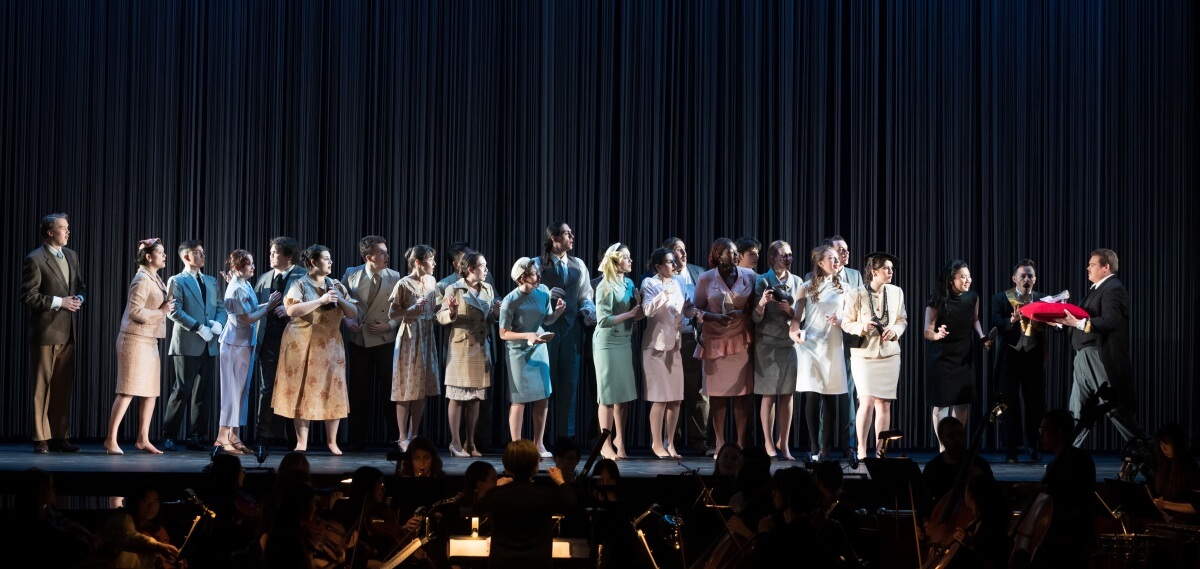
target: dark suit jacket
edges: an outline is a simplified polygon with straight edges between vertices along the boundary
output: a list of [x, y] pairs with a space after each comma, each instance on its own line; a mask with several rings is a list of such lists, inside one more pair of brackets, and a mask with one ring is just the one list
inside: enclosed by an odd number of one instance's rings
[[1131, 363], [1129, 353], [1129, 307], [1127, 290], [1115, 275], [1103, 282], [1098, 289], [1090, 290], [1081, 306], [1089, 315], [1087, 331], [1071, 329], [1072, 346], [1076, 350], [1091, 346], [1097, 348], [1109, 379], [1113, 386], [1127, 393], [1130, 388], [1130, 377]]
[[555, 487], [532, 483], [533, 482], [515, 482], [494, 488], [481, 499], [479, 509], [490, 513], [493, 529], [489, 567], [497, 568], [504, 567], [522, 568], [551, 566], [552, 544], [552, 514], [564, 514], [577, 504], [577, 497], [569, 483]]
[[73, 250], [63, 247], [62, 251], [70, 272], [70, 283], [61, 273], [55, 260], [44, 245], [29, 253], [24, 259], [21, 292], [21, 300], [29, 309], [28, 327], [30, 343], [36, 345], [54, 345], [65, 344], [74, 340], [76, 335], [76, 320], [73, 313], [64, 309], [52, 310], [53, 296], [65, 298], [85, 294], [86, 289], [77, 255]]
[[[276, 317], [273, 309], [267, 313], [258, 329], [258, 346], [261, 347], [268, 336], [272, 337], [277, 342], [273, 349], [277, 351], [277, 344], [289, 319]], [[254, 287], [259, 303], [267, 303], [273, 290], [272, 283], [277, 271], [272, 269], [262, 274], [259, 278]], [[284, 276], [281, 294], [285, 295], [293, 282], [308, 273], [298, 265], [294, 265]]]

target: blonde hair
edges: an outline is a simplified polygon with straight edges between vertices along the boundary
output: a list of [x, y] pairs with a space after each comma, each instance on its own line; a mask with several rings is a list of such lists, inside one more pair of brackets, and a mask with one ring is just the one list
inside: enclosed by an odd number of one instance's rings
[[826, 245], [822, 245], [812, 250], [810, 257], [812, 264], [812, 271], [813, 275], [809, 289], [809, 301], [814, 304], [818, 301], [820, 285], [828, 278], [832, 278], [834, 288], [840, 293], [844, 292], [840, 279], [837, 273], [831, 275], [825, 272], [819, 263], [828, 252], [834, 252], [836, 257], [837, 252], [832, 246]]
[[619, 271], [622, 258], [622, 250], [628, 250], [627, 247], [618, 242], [610, 246], [606, 251], [599, 268], [604, 277], [604, 280], [614, 284], [622, 282], [622, 277]]

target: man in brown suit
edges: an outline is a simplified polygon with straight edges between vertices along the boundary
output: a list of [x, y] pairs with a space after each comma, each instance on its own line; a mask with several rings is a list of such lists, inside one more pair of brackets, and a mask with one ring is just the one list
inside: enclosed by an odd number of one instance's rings
[[81, 309], [86, 288], [76, 253], [66, 247], [70, 233], [66, 213], [46, 215], [40, 222], [39, 233], [44, 243], [24, 258], [21, 291], [21, 300], [28, 308], [31, 372], [33, 384], [34, 452], [41, 454], [51, 452], [75, 452], [80, 450], [68, 441], [70, 424], [69, 413], [74, 376], [74, 356], [76, 336], [76, 313]]

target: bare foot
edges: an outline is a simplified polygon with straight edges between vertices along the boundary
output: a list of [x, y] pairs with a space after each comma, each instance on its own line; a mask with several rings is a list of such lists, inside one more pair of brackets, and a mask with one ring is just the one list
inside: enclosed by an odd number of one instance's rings
[[329, 444], [328, 447], [331, 453], [335, 456], [341, 456], [344, 454], [336, 444]]
[[683, 458], [681, 455], [676, 452], [673, 446], [670, 446], [665, 448], [665, 449], [669, 454], [672, 459], [679, 460]]
[[137, 442], [134, 447], [152, 454], [163, 454], [163, 452], [158, 449], [151, 443], [148, 440], [143, 442]]

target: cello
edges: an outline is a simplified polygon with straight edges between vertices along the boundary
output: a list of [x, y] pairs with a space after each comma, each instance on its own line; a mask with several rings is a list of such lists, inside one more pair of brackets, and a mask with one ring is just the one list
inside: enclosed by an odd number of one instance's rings
[[973, 434], [970, 446], [961, 465], [951, 490], [939, 500], [930, 516], [927, 526], [927, 535], [930, 545], [929, 556], [922, 565], [922, 569], [940, 569], [946, 567], [958, 552], [961, 543], [953, 537], [958, 528], [974, 528], [975, 518], [966, 506], [963, 497], [969, 474], [988, 424], [993, 423], [1008, 408], [1004, 402], [1000, 400]]

